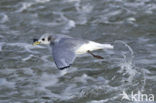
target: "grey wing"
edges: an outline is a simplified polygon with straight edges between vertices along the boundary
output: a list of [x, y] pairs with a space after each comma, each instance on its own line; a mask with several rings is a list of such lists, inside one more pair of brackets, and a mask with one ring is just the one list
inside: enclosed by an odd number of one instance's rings
[[56, 65], [61, 71], [62, 69], [70, 67], [71, 63], [72, 64], [76, 57], [74, 51], [73, 51], [71, 46], [67, 46], [67, 44], [56, 44], [58, 45], [53, 45], [52, 50], [53, 57]]

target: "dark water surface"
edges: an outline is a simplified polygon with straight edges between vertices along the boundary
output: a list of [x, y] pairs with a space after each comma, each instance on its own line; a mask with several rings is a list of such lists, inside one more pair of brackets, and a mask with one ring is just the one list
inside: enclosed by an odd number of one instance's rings
[[[124, 90], [130, 97], [131, 92], [137, 93], [139, 90], [143, 93], [156, 95], [156, 0], [0, 0], [0, 103], [155, 103], [144, 101], [142, 102], [123, 100], [121, 94]], [[77, 58], [72, 67], [66, 70], [60, 71], [56, 68], [50, 53], [48, 47], [42, 45], [37, 47], [32, 46], [32, 39], [35, 37], [40, 37], [43, 33], [64, 34], [75, 37], [93, 40], [102, 43], [113, 43], [115, 46], [115, 50], [111, 51], [95, 51], [95, 53], [104, 57], [104, 60], [99, 60], [94, 58], [87, 54], [82, 56], [81, 58]], [[122, 40], [130, 46], [126, 46], [120, 42], [114, 42], [117, 40]]]

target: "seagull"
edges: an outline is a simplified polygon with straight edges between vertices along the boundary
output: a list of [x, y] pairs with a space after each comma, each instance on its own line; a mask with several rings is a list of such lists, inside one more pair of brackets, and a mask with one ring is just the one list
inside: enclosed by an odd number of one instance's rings
[[104, 58], [98, 55], [96, 55], [91, 51], [102, 49], [113, 49], [113, 45], [109, 44], [105, 44], [99, 43], [93, 41], [87, 40], [76, 38], [71, 37], [71, 36], [56, 34], [44, 34], [38, 39], [33, 39], [33, 43], [34, 47], [36, 45], [43, 44], [50, 45], [52, 53], [53, 58], [56, 65], [58, 69], [62, 70], [71, 66], [74, 61], [76, 57], [82, 54], [88, 53], [92, 55], [94, 57], [99, 59], [103, 59]]

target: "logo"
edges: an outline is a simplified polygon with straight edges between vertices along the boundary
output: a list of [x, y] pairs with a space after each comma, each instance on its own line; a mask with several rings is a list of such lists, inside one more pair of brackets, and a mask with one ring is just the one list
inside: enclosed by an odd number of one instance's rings
[[139, 91], [136, 93], [133, 92], [133, 91], [128, 95], [124, 90], [121, 95], [122, 95], [122, 99], [121, 100], [135, 101], [146, 101], [153, 102], [154, 100], [154, 94], [144, 94]]

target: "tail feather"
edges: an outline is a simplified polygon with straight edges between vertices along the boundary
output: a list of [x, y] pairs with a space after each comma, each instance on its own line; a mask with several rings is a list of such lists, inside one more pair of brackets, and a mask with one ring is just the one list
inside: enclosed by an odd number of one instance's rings
[[106, 49], [113, 49], [115, 47], [113, 45], [109, 44], [102, 44], [103, 48]]

